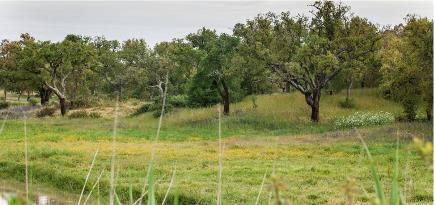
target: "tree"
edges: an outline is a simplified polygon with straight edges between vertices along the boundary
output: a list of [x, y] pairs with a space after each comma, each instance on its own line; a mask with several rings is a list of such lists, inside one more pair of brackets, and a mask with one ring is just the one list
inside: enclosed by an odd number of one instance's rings
[[[233, 62], [236, 50], [239, 44], [239, 38], [223, 33], [218, 36], [215, 31], [210, 30], [203, 28], [194, 34], [190, 34], [186, 37], [192, 44], [192, 45], [205, 53], [200, 66], [197, 77], [204, 77], [204, 80], [213, 83], [209, 86], [216, 90], [221, 98], [222, 103], [224, 107], [224, 114], [228, 115], [230, 111], [230, 103], [231, 99], [240, 99], [240, 83], [238, 82], [239, 78]], [[199, 82], [202, 80], [198, 79], [192, 82]], [[194, 87], [197, 85], [193, 84], [191, 85]], [[191, 90], [192, 92], [195, 88]]]
[[[95, 53], [93, 48], [89, 43], [88, 39], [75, 35], [68, 35], [62, 42], [58, 43], [45, 42], [43, 45], [42, 54], [43, 58], [46, 62], [43, 77], [45, 86], [46, 86], [58, 97], [62, 116], [66, 115], [67, 109], [67, 98], [71, 96], [76, 99], [79, 87], [79, 82], [83, 78], [83, 73], [93, 66]], [[67, 91], [71, 91], [71, 94]]]
[[376, 66], [375, 62], [374, 55], [377, 49], [377, 43], [381, 36], [378, 33], [377, 27], [366, 19], [358, 17], [352, 17], [350, 21], [346, 24], [347, 37], [343, 39], [349, 50], [343, 53], [342, 58], [344, 58], [343, 63], [344, 68], [343, 71], [343, 75], [344, 79], [347, 84], [346, 100], [349, 100], [351, 97], [351, 90], [354, 85], [355, 81], [359, 80], [362, 81], [366, 78], [369, 71], [378, 68], [372, 68]]
[[433, 110], [432, 106], [433, 98], [433, 80], [432, 82], [433, 72], [433, 22], [426, 18], [418, 18], [414, 16], [408, 16], [406, 19], [406, 26], [401, 25], [391, 30], [384, 31], [384, 36], [382, 48], [379, 52], [379, 57], [382, 62], [382, 87], [389, 92], [392, 98], [398, 101], [403, 105], [406, 116], [408, 120], [414, 120], [416, 117], [416, 113], [419, 103], [424, 102], [426, 110], [427, 119], [432, 121], [432, 114]]
[[141, 97], [145, 92], [149, 91], [148, 89], [149, 76], [147, 75], [147, 71], [150, 66], [152, 52], [143, 39], [130, 39], [123, 42], [121, 50], [119, 51], [119, 55], [122, 65], [120, 69], [113, 73], [114, 75], [112, 79], [114, 80], [114, 84], [119, 88], [117, 88], [119, 96]]
[[120, 55], [121, 47], [121, 43], [115, 40], [108, 40], [103, 37], [95, 37], [92, 43], [95, 48], [96, 52], [96, 60], [97, 62], [95, 67], [91, 68], [94, 72], [94, 78], [101, 79], [102, 83], [98, 83], [97, 79], [94, 79], [91, 85], [91, 91], [94, 96], [98, 88], [99, 88], [109, 93], [118, 92], [116, 93], [121, 93], [123, 89], [123, 83], [120, 79], [122, 78], [124, 70]]
[[157, 44], [154, 48], [155, 55], [159, 58], [167, 60], [170, 75], [169, 76], [169, 81], [171, 88], [169, 92], [176, 95], [186, 95], [188, 91], [191, 81], [196, 73], [201, 62], [201, 58], [203, 57], [202, 52], [197, 49], [193, 48], [193, 46], [182, 39], [175, 39], [169, 42], [162, 42]]
[[351, 36], [351, 29], [349, 21], [350, 16], [348, 12], [350, 8], [339, 3], [335, 3], [331, 1], [316, 1], [313, 5], [312, 17], [310, 19], [306, 17], [302, 16], [291, 17], [289, 13], [283, 13], [279, 15], [272, 13], [257, 16], [254, 20], [249, 20], [244, 24], [237, 24], [234, 29], [234, 33], [242, 38], [243, 45], [243, 49], [248, 50], [252, 57], [263, 60], [268, 67], [278, 75], [283, 82], [287, 83], [300, 92], [305, 96], [306, 103], [311, 107], [311, 119], [314, 123], [319, 121], [320, 102], [321, 90], [345, 68], [344, 63], [363, 55], [366, 51], [359, 51], [355, 49], [361, 44], [362, 36], [356, 39]]
[[1, 44], [0, 51], [0, 79], [1, 87], [3, 88], [4, 92], [4, 99], [6, 102], [7, 96], [7, 91], [9, 90], [13, 90], [15, 85], [17, 82], [14, 73], [17, 71], [18, 67], [17, 63], [19, 58], [19, 53], [21, 52], [21, 48], [19, 42], [15, 41], [13, 41], [3, 40]]

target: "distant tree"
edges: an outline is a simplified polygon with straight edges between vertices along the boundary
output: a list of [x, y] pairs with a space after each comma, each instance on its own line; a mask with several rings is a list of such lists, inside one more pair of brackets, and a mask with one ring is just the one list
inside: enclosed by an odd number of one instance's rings
[[4, 92], [4, 99], [6, 102], [7, 96], [7, 91], [13, 90], [15, 86], [18, 82], [17, 82], [15, 74], [18, 69], [18, 65], [17, 64], [21, 50], [19, 42], [13, 41], [3, 40], [0, 46], [0, 81], [0, 85]]
[[123, 42], [121, 50], [119, 52], [119, 56], [122, 63], [122, 67], [114, 73], [113, 80], [114, 85], [116, 85], [118, 93], [122, 97], [141, 97], [145, 93], [149, 93], [149, 76], [147, 75], [147, 71], [150, 67], [151, 58], [152, 52], [151, 50], [143, 39], [130, 39]]
[[369, 71], [378, 68], [372, 68], [377, 65], [373, 63], [374, 59], [374, 54], [377, 49], [377, 43], [381, 36], [378, 33], [377, 27], [366, 19], [358, 17], [354, 17], [348, 22], [346, 22], [346, 38], [343, 39], [344, 43], [348, 49], [347, 52], [343, 52], [341, 56], [343, 62], [341, 66], [345, 67], [342, 72], [345, 81], [347, 85], [346, 99], [351, 99], [351, 90], [354, 85], [355, 81], [363, 81]]
[[[291, 17], [289, 13], [283, 13], [279, 16], [272, 13], [257, 16], [254, 20], [249, 20], [244, 24], [237, 24], [234, 29], [235, 34], [241, 37], [245, 48], [250, 51], [250, 55], [264, 61], [268, 67], [272, 69], [283, 81], [289, 84], [304, 95], [307, 103], [311, 108], [311, 119], [314, 123], [319, 121], [320, 102], [321, 90], [335, 77], [345, 68], [344, 63], [363, 55], [366, 51], [357, 51], [355, 46], [360, 44], [350, 35], [351, 31], [349, 24], [350, 19], [349, 11], [349, 7], [330, 1], [317, 1], [311, 6], [314, 8], [311, 19], [303, 16]], [[357, 38], [358, 42], [363, 38]]]
[[392, 97], [403, 105], [406, 116], [408, 120], [414, 120], [416, 117], [416, 113], [419, 103], [424, 102], [426, 110], [427, 119], [432, 121], [433, 84], [433, 22], [426, 18], [418, 18], [414, 16], [408, 16], [406, 19], [406, 25], [397, 27], [393, 30], [385, 31], [382, 48], [378, 54], [382, 62], [382, 87], [389, 92]]
[[[207, 94], [209, 92], [202, 92], [197, 89], [203, 89], [208, 90], [211, 88], [215, 88], [221, 99], [224, 109], [224, 114], [228, 115], [230, 111], [230, 103], [231, 99], [240, 99], [241, 92], [240, 85], [240, 76], [238, 76], [233, 62], [239, 42], [238, 38], [224, 33], [218, 36], [215, 31], [210, 30], [203, 28], [196, 33], [187, 35], [187, 39], [191, 42], [193, 46], [205, 53], [200, 66], [198, 73], [194, 78], [203, 78], [201, 79], [197, 79], [192, 82], [191, 96], [197, 96], [201, 93]], [[204, 84], [204, 82], [211, 82], [211, 85]], [[193, 84], [196, 82], [200, 85]], [[205, 86], [201, 88], [199, 85]]]
[[[46, 63], [43, 75], [44, 83], [59, 99], [60, 108], [62, 116], [66, 114], [67, 110], [67, 98], [72, 96], [74, 99], [77, 97], [78, 89], [84, 73], [88, 71], [94, 64], [95, 51], [90, 44], [88, 39], [75, 35], [68, 35], [62, 42], [56, 43], [44, 42], [42, 50], [42, 56]], [[67, 91], [71, 91], [72, 95]]]
[[169, 42], [163, 42], [159, 43], [154, 47], [154, 51], [157, 56], [162, 59], [166, 59], [170, 75], [169, 76], [169, 81], [171, 88], [169, 92], [176, 95], [186, 95], [188, 91], [191, 81], [193, 77], [196, 73], [201, 62], [202, 55], [203, 53], [197, 49], [193, 48], [192, 44], [185, 42], [181, 39], [175, 39]]
[[96, 52], [96, 66], [91, 68], [94, 72], [93, 78], [101, 79], [101, 83], [97, 79], [92, 80], [91, 87], [91, 92], [94, 96], [97, 90], [101, 89], [108, 93], [112, 93], [116, 92], [121, 93], [123, 89], [124, 84], [121, 79], [124, 74], [123, 71], [124, 71], [123, 66], [120, 55], [121, 47], [121, 43], [116, 40], [108, 40], [103, 37], [97, 37], [93, 39], [92, 43], [95, 48]]

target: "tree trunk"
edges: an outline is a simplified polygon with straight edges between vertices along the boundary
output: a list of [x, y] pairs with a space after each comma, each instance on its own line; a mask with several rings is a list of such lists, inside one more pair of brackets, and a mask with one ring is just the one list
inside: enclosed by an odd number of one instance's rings
[[60, 108], [61, 110], [61, 114], [63, 117], [66, 113], [66, 108], [67, 110], [66, 105], [66, 99], [61, 97], [59, 97]]
[[20, 101], [22, 93], [22, 91], [19, 91], [18, 94], [18, 101]]
[[315, 89], [312, 93], [305, 95], [306, 100], [307, 104], [311, 107], [311, 121], [316, 123], [319, 122], [320, 101], [320, 89]]
[[222, 98], [224, 107], [224, 115], [228, 115], [230, 111], [230, 103], [229, 94], [229, 90], [225, 82], [224, 81], [220, 81], [223, 83], [221, 83], [223, 88]]
[[38, 89], [39, 94], [41, 103], [41, 105], [45, 105], [49, 102], [52, 92], [50, 89], [43, 87], [42, 87]]
[[6, 103], [7, 99], [7, 92], [5, 88], [4, 93], [4, 100]]
[[351, 94], [351, 90], [353, 86], [353, 81], [351, 78], [349, 84], [347, 88], [346, 99], [348, 99], [349, 101]]
[[30, 91], [27, 91], [27, 99], [25, 100], [30, 101]]
[[[230, 102], [229, 89], [226, 84], [225, 81], [221, 80], [219, 81], [215, 81], [215, 82], [217, 86], [217, 90], [220, 96], [221, 96], [222, 102], [224, 106], [224, 115], [228, 115], [230, 111]], [[221, 84], [223, 89], [220, 88], [219, 84]]]
[[230, 108], [230, 104], [229, 97], [224, 97], [223, 101], [224, 109], [224, 114], [227, 115], [229, 114]]

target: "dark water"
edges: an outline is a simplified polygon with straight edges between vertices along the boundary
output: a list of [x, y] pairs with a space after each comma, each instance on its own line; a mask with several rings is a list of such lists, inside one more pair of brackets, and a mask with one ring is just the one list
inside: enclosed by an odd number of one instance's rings
[[[53, 189], [32, 184], [31, 188], [32, 196], [32, 200], [35, 205], [68, 205], [77, 204], [80, 195], [74, 194], [70, 194], [62, 192], [57, 191]], [[7, 201], [12, 198], [17, 198], [25, 199], [25, 184], [8, 181], [0, 181], [0, 205], [8, 205]], [[82, 199], [82, 203], [86, 197], [85, 195]], [[86, 204], [93, 204], [91, 201]]]

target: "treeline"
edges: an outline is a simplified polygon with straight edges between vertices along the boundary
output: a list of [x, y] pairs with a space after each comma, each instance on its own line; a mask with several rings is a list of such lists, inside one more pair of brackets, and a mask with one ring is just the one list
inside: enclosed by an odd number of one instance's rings
[[121, 99], [134, 98], [155, 100], [158, 104], [164, 90], [167, 86], [169, 95], [181, 101], [183, 106], [197, 107], [223, 103], [225, 115], [230, 113], [230, 103], [240, 100], [247, 95], [270, 93], [279, 91], [288, 92], [294, 90], [302, 93], [311, 109], [311, 120], [315, 122], [319, 121], [321, 90], [327, 90], [330, 95], [342, 89], [347, 89], [346, 101], [351, 99], [351, 88], [356, 87], [381, 87], [386, 97], [398, 101], [403, 105], [407, 119], [414, 121], [418, 107], [425, 107], [428, 119], [432, 119], [433, 33], [433, 20], [410, 15], [405, 18], [405, 23], [393, 27], [381, 28], [362, 17], [351, 15], [349, 6], [329, 1], [316, 1], [311, 6], [312, 10], [309, 16], [300, 15], [292, 16], [289, 12], [260, 14], [253, 19], [235, 25], [232, 34], [218, 34], [215, 30], [203, 28], [180, 39], [159, 43], [151, 49], [143, 39], [132, 39], [122, 42], [101, 37], [89, 37], [69, 34], [62, 42], [38, 41], [28, 34], [22, 34], [20, 40], [15, 41], [3, 40], [0, 49], [0, 87], [6, 91], [21, 93], [37, 92], [42, 104], [47, 104], [53, 94], [58, 98], [62, 115], [66, 113], [68, 107], [76, 107], [103, 97], [113, 98], [118, 95]]

